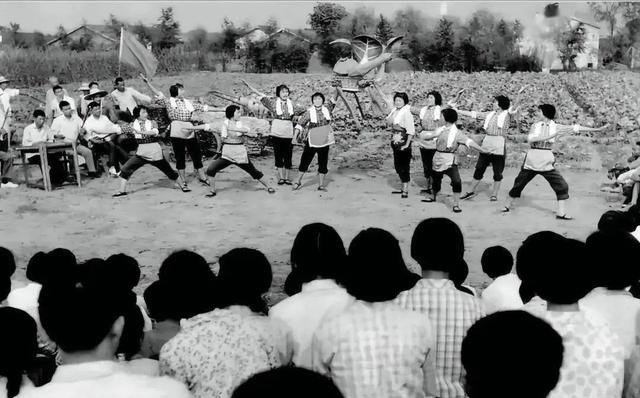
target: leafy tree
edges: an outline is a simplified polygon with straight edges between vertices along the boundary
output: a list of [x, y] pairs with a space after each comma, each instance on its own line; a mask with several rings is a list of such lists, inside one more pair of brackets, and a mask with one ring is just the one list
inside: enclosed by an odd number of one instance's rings
[[[126, 26], [125, 25], [122, 21], [118, 20], [116, 16], [110, 13], [109, 18], [109, 19], [105, 21], [105, 24], [108, 31], [111, 36], [117, 39], [119, 39], [121, 32], [121, 28]], [[83, 21], [83, 25], [87, 23]]]
[[70, 43], [70, 39], [67, 35], [67, 33], [65, 29], [62, 25], [59, 25], [55, 36], [60, 39], [60, 43], [62, 48], [68, 48]]
[[265, 32], [267, 35], [271, 35], [275, 33], [279, 30], [279, 25], [277, 19], [273, 17], [270, 17], [267, 21], [265, 25]]
[[432, 48], [433, 35], [428, 29], [430, 21], [421, 11], [410, 6], [395, 12], [393, 20], [393, 30], [395, 34], [403, 36], [403, 46], [401, 47], [399, 56], [406, 59], [417, 69], [424, 69], [435, 57], [431, 50]]
[[328, 3], [322, 2], [315, 5], [311, 14], [309, 14], [309, 23], [311, 27], [316, 33], [320, 40], [320, 54], [322, 61], [328, 64], [334, 64], [338, 58], [338, 50], [334, 49], [329, 43], [334, 39], [338, 30], [340, 23], [348, 14], [345, 8], [341, 5], [333, 3]]
[[369, 7], [362, 6], [357, 8], [350, 14], [344, 18], [341, 22], [339, 30], [340, 34], [348, 38], [354, 37], [358, 35], [367, 34], [374, 34], [376, 27], [376, 20], [374, 10]]
[[389, 21], [381, 14], [379, 16], [379, 21], [376, 28], [376, 37], [383, 42], [387, 41], [394, 36], [393, 29]]
[[556, 44], [563, 66], [563, 70], [576, 70], [575, 59], [579, 54], [585, 51], [585, 42], [584, 27], [582, 23], [579, 23], [575, 28], [571, 28], [559, 34], [556, 38]]
[[33, 43], [32, 42], [33, 47], [41, 49], [45, 47], [47, 42], [45, 37], [43, 33], [35, 30], [34, 34]]
[[150, 29], [140, 21], [132, 27], [132, 32], [142, 44], [147, 45], [153, 42], [153, 38], [151, 34]]
[[13, 46], [18, 47], [24, 46], [25, 43], [21, 43], [18, 38], [18, 33], [20, 29], [20, 24], [12, 22], [10, 22], [9, 27], [9, 32], [11, 33], [10, 38], [11, 36], [11, 41]]
[[588, 2], [589, 5], [597, 21], [605, 21], [609, 24], [609, 29], [610, 37], [613, 38], [617, 22], [621, 12], [623, 11], [623, 4], [616, 2]]
[[440, 58], [439, 67], [441, 67], [443, 71], [453, 64], [454, 47], [454, 43], [455, 36], [452, 27], [452, 22], [444, 17], [440, 19], [439, 24], [436, 30], [435, 35], [434, 49], [438, 54]]
[[238, 29], [231, 20], [226, 16], [223, 21], [222, 28], [222, 35], [220, 41], [216, 45], [223, 54], [222, 59], [222, 63], [223, 71], [226, 71], [228, 61], [234, 57], [236, 46], [236, 40], [240, 37], [240, 33]]
[[174, 47], [182, 42], [179, 37], [180, 31], [179, 23], [174, 19], [172, 6], [167, 8], [163, 8], [156, 27], [160, 30], [160, 38], [157, 44], [160, 50]]

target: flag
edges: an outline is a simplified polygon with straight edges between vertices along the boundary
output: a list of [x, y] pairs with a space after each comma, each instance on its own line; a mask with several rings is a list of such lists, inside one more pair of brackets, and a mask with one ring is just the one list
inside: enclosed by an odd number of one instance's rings
[[157, 68], [158, 62], [151, 52], [130, 33], [126, 31], [122, 27], [121, 32], [119, 59], [119, 63], [126, 63], [144, 71], [145, 75], [149, 78], [155, 74]]

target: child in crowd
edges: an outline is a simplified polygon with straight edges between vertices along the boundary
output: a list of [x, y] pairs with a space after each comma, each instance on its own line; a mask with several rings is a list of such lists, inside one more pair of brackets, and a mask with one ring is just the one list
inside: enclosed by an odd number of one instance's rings
[[494, 246], [486, 249], [481, 258], [482, 271], [494, 281], [484, 289], [481, 296], [484, 303], [487, 315], [501, 310], [502, 311], [521, 308], [523, 304], [519, 294], [519, 290], [521, 282], [517, 275], [511, 273], [514, 260], [509, 250], [501, 246]]
[[172, 297], [172, 293], [169, 284], [163, 281], [155, 281], [144, 291], [144, 299], [150, 315], [153, 321], [153, 330], [145, 332], [140, 354], [144, 358], [158, 359], [160, 351], [163, 345], [177, 334], [180, 330], [180, 317], [178, 309]]

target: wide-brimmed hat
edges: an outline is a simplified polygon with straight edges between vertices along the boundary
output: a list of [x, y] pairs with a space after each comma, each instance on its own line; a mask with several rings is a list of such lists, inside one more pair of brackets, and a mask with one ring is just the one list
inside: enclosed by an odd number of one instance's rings
[[0, 84], [3, 83], [9, 82], [12, 81], [8, 79], [3, 76], [0, 76]]
[[89, 84], [88, 82], [82, 82], [80, 87], [75, 90], [76, 91], [90, 91]]
[[97, 88], [92, 88], [89, 94], [84, 97], [85, 100], [89, 101], [94, 100], [98, 98], [102, 98], [108, 95], [107, 91], [101, 90]]

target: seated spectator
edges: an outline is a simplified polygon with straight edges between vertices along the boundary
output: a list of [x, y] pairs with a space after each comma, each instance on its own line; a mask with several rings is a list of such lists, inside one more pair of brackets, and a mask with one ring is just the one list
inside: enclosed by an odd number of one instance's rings
[[228, 398], [239, 384], [255, 373], [289, 364], [292, 356], [292, 345], [287, 327], [279, 321], [267, 317], [267, 305], [262, 296], [268, 291], [272, 281], [271, 265], [262, 253], [252, 249], [240, 248], [231, 250], [220, 258], [219, 283], [221, 287], [220, 308], [182, 321], [182, 330], [162, 347], [160, 355], [160, 365], [161, 373], [185, 383], [196, 398]]
[[35, 362], [37, 347], [37, 328], [33, 319], [25, 312], [17, 309], [5, 307], [0, 309], [0, 329], [0, 365], [0, 396], [12, 398], [34, 386], [31, 381], [26, 374], [31, 370]]
[[494, 281], [484, 289], [481, 296], [484, 303], [487, 315], [499, 311], [518, 309], [522, 307], [523, 303], [519, 294], [519, 290], [521, 282], [517, 275], [511, 273], [513, 266], [513, 257], [509, 250], [501, 246], [494, 246], [486, 249], [481, 258], [482, 271]]
[[169, 284], [163, 281], [155, 281], [144, 291], [144, 299], [150, 315], [153, 321], [153, 329], [144, 333], [140, 356], [144, 358], [158, 359], [162, 346], [176, 335], [180, 330], [180, 320], [182, 317], [173, 298], [173, 294], [180, 295], [182, 292], [172, 292]]
[[420, 312], [424, 322], [428, 322], [433, 326], [436, 344], [436, 377], [440, 397], [464, 398], [465, 394], [462, 382], [464, 374], [460, 360], [462, 340], [470, 326], [486, 314], [483, 305], [479, 299], [457, 290], [451, 276], [464, 259], [464, 241], [461, 229], [452, 221], [445, 218], [430, 218], [421, 222], [414, 232], [411, 243], [411, 255], [420, 265], [423, 271], [422, 279], [411, 290], [400, 293], [396, 301], [401, 307]]
[[141, 308], [132, 302], [127, 307], [124, 317], [124, 325], [122, 334], [116, 354], [124, 371], [128, 373], [152, 376], [159, 376], [159, 365], [157, 359], [144, 358], [139, 354], [141, 350], [144, 334], [143, 330], [144, 324], [144, 320]]
[[451, 275], [451, 279], [458, 290], [462, 292], [466, 293], [472, 296], [476, 296], [476, 292], [474, 288], [468, 285], [465, 285], [464, 283], [468, 277], [469, 271], [468, 265], [464, 259], [456, 266], [455, 271], [452, 271]]
[[312, 371], [303, 368], [289, 367], [281, 367], [256, 374], [252, 376], [238, 387], [230, 398], [342, 398], [344, 397], [334, 383], [328, 378]]
[[[136, 259], [130, 256], [121, 253], [110, 256], [106, 261], [106, 267], [113, 272], [114, 281], [121, 281], [125, 290], [132, 291], [139, 284], [141, 273], [140, 266]], [[152, 328], [152, 323], [147, 313], [143, 296], [136, 295], [136, 303], [140, 308], [144, 323], [143, 332], [150, 331]]]
[[103, 155], [109, 155], [108, 165], [110, 174], [116, 175], [120, 168], [120, 163], [124, 163], [128, 160], [128, 155], [123, 149], [116, 145], [115, 138], [122, 133], [121, 127], [113, 122], [106, 116], [102, 114], [100, 104], [94, 101], [88, 105], [88, 109], [89, 115], [85, 121], [84, 127], [89, 148], [93, 150], [95, 159], [99, 159]]
[[354, 300], [338, 282], [342, 279], [340, 275], [344, 270], [346, 259], [346, 252], [341, 238], [333, 228], [324, 224], [316, 223], [304, 226], [299, 232], [294, 241], [291, 253], [292, 272], [302, 285], [298, 293], [284, 300], [271, 308], [269, 315], [284, 322], [291, 328], [294, 345], [294, 354], [293, 361], [296, 366], [311, 368], [311, 342], [313, 334], [317, 329], [323, 319], [333, 316], [341, 312]]
[[15, 272], [16, 266], [15, 259], [12, 252], [4, 247], [0, 247], [0, 306], [6, 304], [5, 301], [11, 290], [12, 286], [12, 282], [11, 278]]
[[71, 104], [65, 101], [61, 101], [59, 105], [62, 114], [54, 119], [51, 125], [51, 129], [56, 139], [61, 139], [70, 143], [76, 143], [76, 147], [77, 153], [85, 159], [90, 178], [91, 177], [97, 177], [93, 152], [87, 147], [81, 144], [80, 139], [84, 134], [83, 121], [79, 116], [72, 112]]
[[640, 206], [636, 205], [632, 205], [629, 209], [627, 213], [630, 217], [633, 230], [631, 233], [636, 239], [640, 241]]
[[60, 348], [64, 365], [58, 367], [50, 383], [30, 391], [22, 396], [29, 398], [62, 397], [68, 398], [115, 397], [128, 398], [159, 397], [174, 398], [191, 396], [182, 384], [168, 378], [129, 374], [123, 371], [115, 359], [116, 353], [124, 327], [124, 316], [128, 305], [132, 305], [117, 287], [96, 285], [85, 287], [71, 280], [44, 285], [39, 300], [39, 310], [42, 323], [46, 331]]
[[624, 366], [624, 348], [618, 337], [604, 319], [591, 312], [581, 310], [578, 303], [593, 287], [592, 278], [589, 271], [586, 247], [584, 243], [569, 239], [550, 231], [544, 231], [529, 236], [523, 243], [517, 254], [517, 266], [526, 271], [528, 281], [535, 294], [543, 300], [545, 305], [532, 307], [530, 302], [524, 308], [550, 323], [563, 339], [565, 350], [560, 379], [555, 389], [548, 396], [552, 398], [566, 397], [568, 392], [577, 397], [621, 397], [623, 390]]
[[[22, 139], [22, 146], [37, 146], [41, 144], [54, 141], [54, 133], [45, 123], [45, 112], [41, 109], [37, 109], [32, 113], [34, 122], [24, 128]], [[60, 153], [47, 154], [47, 160], [50, 168], [49, 173], [52, 184], [59, 185], [63, 183], [67, 177], [67, 173], [62, 164]], [[41, 165], [40, 155], [37, 153], [26, 154], [27, 161], [31, 164]]]
[[546, 398], [550, 392], [557, 385], [563, 360], [564, 347], [561, 336], [546, 322], [523, 311], [504, 311], [482, 318], [470, 328], [462, 344], [462, 363], [466, 372], [465, 389], [469, 398]]
[[434, 333], [429, 322], [425, 320], [421, 314], [400, 308], [393, 301], [397, 295], [408, 287], [408, 281], [415, 285], [415, 279], [409, 279], [398, 241], [389, 232], [373, 227], [358, 233], [349, 246], [347, 274], [344, 282], [347, 290], [357, 301], [348, 307], [341, 313], [321, 323], [313, 338], [312, 349], [313, 369], [330, 377], [347, 398], [430, 397], [440, 396], [436, 385], [435, 364], [435, 344]]
[[628, 212], [610, 210], [604, 213], [599, 220], [597, 227], [599, 231], [603, 231], [618, 230], [624, 231], [630, 233], [635, 230], [635, 226], [633, 225], [633, 221]]

